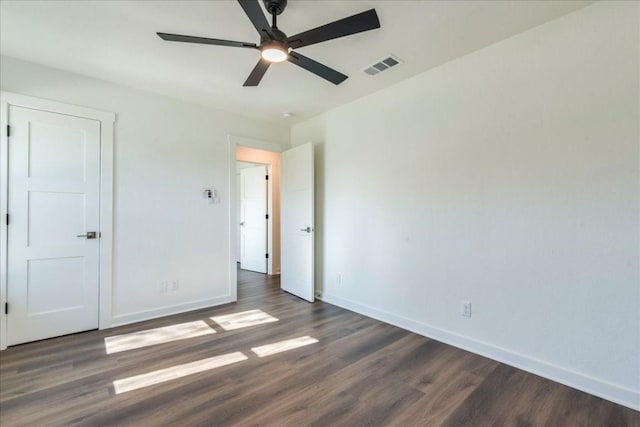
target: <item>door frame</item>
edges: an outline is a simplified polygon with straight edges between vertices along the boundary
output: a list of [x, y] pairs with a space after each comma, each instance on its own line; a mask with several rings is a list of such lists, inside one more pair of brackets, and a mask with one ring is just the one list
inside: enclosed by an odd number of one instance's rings
[[9, 110], [11, 106], [22, 107], [100, 121], [100, 201], [99, 216], [101, 237], [99, 243], [99, 330], [111, 327], [112, 299], [112, 257], [113, 235], [113, 171], [114, 161], [113, 157], [115, 113], [67, 104], [0, 90], [0, 123], [2, 132], [0, 132], [0, 219], [0, 297], [0, 350], [7, 349], [7, 316], [4, 309], [7, 302], [8, 228], [5, 218], [8, 213], [8, 156], [9, 138], [6, 131], [9, 121]]
[[[229, 176], [229, 244], [228, 248], [229, 262], [228, 288], [231, 301], [237, 301], [237, 264], [236, 259], [238, 243], [236, 230], [237, 208], [237, 188], [236, 147], [241, 146], [279, 153], [284, 151], [289, 148], [288, 146], [251, 138], [228, 134]], [[269, 226], [272, 226], [273, 213], [271, 212], [272, 204], [270, 201], [268, 205], [269, 221]], [[268, 186], [269, 198], [273, 197], [273, 180], [269, 179]], [[270, 246], [272, 240], [273, 230], [269, 228], [268, 233]], [[272, 258], [268, 264], [268, 275], [272, 270]], [[271, 246], [268, 250], [272, 250]]]

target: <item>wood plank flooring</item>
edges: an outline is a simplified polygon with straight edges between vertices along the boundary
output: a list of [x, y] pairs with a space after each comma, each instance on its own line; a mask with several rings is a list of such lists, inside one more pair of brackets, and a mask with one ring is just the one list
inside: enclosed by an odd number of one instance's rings
[[[87, 332], [13, 347], [0, 353], [0, 426], [21, 426], [381, 426], [640, 426], [640, 413], [494, 361], [318, 301], [312, 305], [279, 290], [279, 279], [239, 270], [239, 302], [108, 330]], [[144, 337], [131, 338], [139, 348], [107, 354], [104, 338], [201, 320], [216, 332], [144, 347]], [[279, 320], [227, 331], [210, 317], [259, 310]], [[113, 382], [173, 367], [176, 371], [175, 378], [156, 376], [157, 384], [118, 393]], [[317, 342], [260, 357], [254, 351], [258, 347], [302, 337], [314, 338]], [[240, 361], [179, 377], [205, 359], [229, 361], [238, 356]]]

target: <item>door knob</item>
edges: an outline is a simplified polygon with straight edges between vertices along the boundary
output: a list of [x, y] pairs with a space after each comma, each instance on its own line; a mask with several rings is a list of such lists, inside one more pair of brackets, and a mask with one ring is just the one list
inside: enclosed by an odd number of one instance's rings
[[244, 221], [242, 221], [241, 223], [240, 221], [240, 226], [244, 226]]
[[312, 230], [311, 227], [307, 227], [303, 229], [300, 229], [300, 231], [305, 231], [303, 232], [311, 233]]
[[85, 234], [77, 235], [77, 237], [86, 237], [86, 239], [96, 239], [96, 237], [97, 233], [93, 231], [89, 232], [88, 232]]

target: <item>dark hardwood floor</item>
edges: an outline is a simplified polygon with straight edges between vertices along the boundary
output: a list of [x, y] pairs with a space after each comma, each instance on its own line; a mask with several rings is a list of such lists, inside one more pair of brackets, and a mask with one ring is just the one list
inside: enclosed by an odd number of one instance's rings
[[[484, 426], [640, 426], [640, 413], [514, 368], [319, 301], [312, 305], [279, 290], [279, 278], [239, 271], [239, 302], [102, 331], [93, 331], [12, 347], [0, 354], [0, 423], [3, 427], [75, 425], [108, 426]], [[106, 354], [105, 338], [151, 329], [203, 320], [215, 333], [205, 329], [204, 335]], [[209, 318], [251, 310], [259, 310], [279, 320], [228, 331]], [[306, 345], [292, 349], [267, 345], [303, 337]], [[144, 346], [144, 339], [136, 336], [124, 345]], [[160, 383], [135, 389], [148, 380]], [[138, 376], [165, 369], [156, 376]], [[279, 350], [278, 354], [264, 355], [262, 351]], [[155, 339], [167, 338], [172, 334], [156, 334]], [[130, 391], [120, 382], [125, 378]]]

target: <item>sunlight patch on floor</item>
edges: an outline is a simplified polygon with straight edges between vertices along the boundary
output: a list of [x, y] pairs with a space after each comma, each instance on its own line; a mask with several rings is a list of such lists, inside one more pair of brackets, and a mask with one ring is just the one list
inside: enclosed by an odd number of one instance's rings
[[247, 360], [247, 357], [241, 351], [200, 360], [163, 369], [158, 370], [144, 374], [113, 381], [115, 393], [119, 394], [172, 380], [178, 379], [193, 374]]
[[250, 349], [259, 357], [263, 357], [294, 349], [297, 348], [316, 343], [319, 341], [314, 338], [307, 336], [295, 338], [261, 346]]
[[226, 330], [234, 330], [256, 325], [278, 321], [278, 319], [258, 309], [252, 310], [226, 315], [211, 317], [212, 320]]
[[110, 354], [140, 348], [200, 336], [216, 333], [204, 320], [196, 321], [157, 328], [104, 338], [106, 353]]

